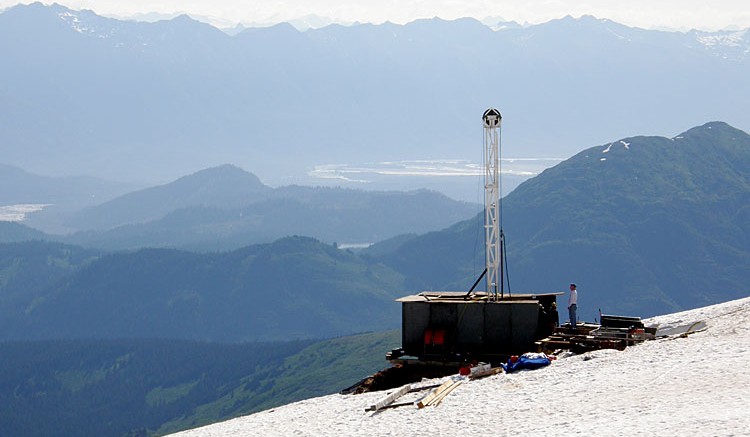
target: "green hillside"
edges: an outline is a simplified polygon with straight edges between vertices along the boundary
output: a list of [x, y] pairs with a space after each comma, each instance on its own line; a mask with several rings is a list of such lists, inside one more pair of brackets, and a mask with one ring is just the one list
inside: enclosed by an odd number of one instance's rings
[[62, 244], [37, 241], [0, 244], [0, 338], [6, 338], [19, 331], [27, 324], [28, 316], [36, 306], [42, 304], [49, 292], [50, 287], [97, 259], [101, 254], [100, 252]]
[[[604, 313], [624, 313], [645, 316], [701, 306], [748, 295], [750, 279], [750, 136], [724, 123], [714, 122], [690, 130], [673, 138], [635, 137], [588, 149], [519, 186], [503, 200], [503, 223], [507, 244], [511, 292], [563, 291], [570, 282], [578, 283], [583, 317], [592, 320], [600, 307]], [[407, 287], [468, 289], [483, 268], [483, 216], [409, 241], [390, 253], [372, 256], [407, 275]]]
[[[168, 433], [183, 429], [188, 429], [208, 423], [220, 421], [229, 417], [225, 412], [227, 404], [238, 405], [236, 416], [259, 411], [300, 400], [339, 392], [364, 378], [386, 367], [385, 353], [400, 345], [401, 340], [400, 331], [391, 331], [362, 334], [322, 341], [314, 343], [297, 353], [286, 358], [282, 364], [268, 378], [267, 384], [263, 385], [264, 390], [252, 390], [253, 384], [241, 384], [228, 396], [224, 396], [195, 409], [193, 414], [165, 423], [157, 433]], [[244, 402], [235, 400], [244, 397]]]
[[[0, 246], [0, 301], [0, 319], [5, 327], [0, 336], [5, 339], [137, 338], [165, 338], [222, 341], [258, 341], [332, 337], [366, 331], [398, 328], [400, 313], [395, 298], [402, 294], [404, 277], [382, 264], [367, 262], [350, 252], [304, 237], [289, 237], [270, 244], [252, 246], [232, 252], [201, 254], [165, 249], [146, 249], [130, 253], [115, 253], [98, 256], [81, 248], [41, 242]], [[70, 260], [57, 253], [68, 250]]]
[[194, 427], [316, 396], [334, 393], [385, 366], [384, 353], [399, 341], [396, 331], [386, 333], [366, 334], [320, 342], [306, 341], [263, 343], [222, 344], [167, 340], [97, 340], [14, 342], [0, 343], [0, 436], [109, 436], [163, 434]]

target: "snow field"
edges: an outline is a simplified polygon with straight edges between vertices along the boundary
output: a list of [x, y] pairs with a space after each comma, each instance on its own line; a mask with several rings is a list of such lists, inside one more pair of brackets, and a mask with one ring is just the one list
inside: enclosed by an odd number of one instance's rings
[[[603, 350], [580, 355], [562, 354], [550, 366], [537, 370], [497, 375], [474, 381], [467, 380], [447, 396], [439, 406], [420, 409], [408, 406], [371, 413], [363, 410], [384, 397], [389, 392], [378, 392], [359, 395], [332, 395], [303, 401], [224, 422], [175, 434], [182, 437], [213, 437], [261, 435], [266, 436], [395, 436], [418, 435], [460, 436], [484, 435], [507, 436], [523, 433], [529, 435], [666, 436], [683, 435], [708, 435], [717, 436], [750, 435], [750, 351], [750, 297], [726, 303], [646, 320], [646, 325], [677, 326], [704, 320], [708, 325], [706, 329], [683, 338], [673, 337], [646, 342], [623, 351]], [[439, 383], [449, 378], [422, 382], [426, 384]]]

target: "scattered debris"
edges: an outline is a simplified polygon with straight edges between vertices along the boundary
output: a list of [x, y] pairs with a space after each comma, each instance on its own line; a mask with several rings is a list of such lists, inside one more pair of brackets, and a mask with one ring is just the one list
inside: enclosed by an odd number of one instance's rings
[[461, 385], [463, 381], [459, 380], [454, 382], [454, 383], [444, 390], [427, 405], [435, 406], [439, 406], [440, 404], [447, 396], [452, 391], [460, 385]]
[[458, 373], [458, 366], [432, 365], [408, 365], [396, 364], [363, 379], [351, 386], [341, 391], [340, 394], [358, 394], [375, 391], [388, 390], [407, 384], [413, 384], [425, 379], [441, 378]]
[[407, 393], [411, 390], [411, 386], [408, 384], [393, 392], [380, 401], [367, 408], [365, 411], [377, 411], [393, 403], [397, 399]]
[[439, 405], [446, 396], [459, 385], [462, 383], [462, 380], [448, 380], [422, 399], [416, 403], [417, 407], [421, 409], [427, 406], [435, 406]]
[[487, 371], [469, 375], [469, 379], [473, 380], [483, 378], [489, 376], [495, 375], [503, 372], [503, 371], [502, 367], [495, 367], [487, 370]]
[[[447, 395], [461, 384], [467, 378], [463, 376], [458, 376], [441, 384], [436, 384], [414, 387], [409, 384], [405, 385], [390, 393], [382, 399], [366, 408], [364, 412], [379, 412], [383, 410], [407, 406], [415, 406], [420, 409], [429, 406], [438, 406]], [[429, 394], [413, 400], [396, 403], [395, 401], [403, 397], [409, 393], [415, 393], [426, 390], [430, 390]]]
[[551, 363], [551, 359], [543, 352], [541, 353], [526, 353], [520, 356], [511, 356], [507, 364], [502, 365], [503, 369], [508, 373], [511, 373], [515, 371], [527, 369], [532, 370], [547, 366]]
[[601, 315], [601, 325], [588, 323], [578, 323], [574, 329], [568, 324], [555, 328], [554, 332], [548, 337], [536, 342], [538, 352], [550, 353], [557, 350], [566, 349], [576, 353], [580, 353], [602, 349], [612, 349], [623, 350], [628, 346], [656, 338], [656, 327], [645, 327], [641, 319], [637, 317], [615, 316]]

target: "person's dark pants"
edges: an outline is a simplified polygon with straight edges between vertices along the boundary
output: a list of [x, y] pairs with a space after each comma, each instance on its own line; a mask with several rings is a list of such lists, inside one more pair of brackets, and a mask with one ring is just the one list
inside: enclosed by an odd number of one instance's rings
[[577, 309], [577, 304], [573, 304], [568, 307], [569, 312], [570, 324], [572, 328], [575, 328], [577, 319], [576, 315]]

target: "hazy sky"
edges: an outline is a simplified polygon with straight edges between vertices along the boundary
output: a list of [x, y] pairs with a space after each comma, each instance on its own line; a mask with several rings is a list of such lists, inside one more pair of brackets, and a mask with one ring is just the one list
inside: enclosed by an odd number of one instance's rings
[[[259, 23], [266, 24], [297, 19], [312, 14], [342, 22], [385, 22], [405, 23], [418, 18], [440, 17], [446, 19], [453, 19], [467, 16], [476, 18], [497, 17], [522, 23], [538, 23], [568, 15], [576, 17], [587, 14], [637, 27], [656, 28], [717, 30], [729, 27], [744, 29], [750, 27], [750, 1], [746, 0], [57, 0], [57, 2], [73, 9], [91, 9], [101, 15], [131, 17], [137, 14], [157, 13], [162, 14], [187, 13], [204, 21], [209, 17], [215, 25], [226, 26], [240, 22], [248, 24]], [[0, 9], [20, 3], [31, 3], [30, 1], [0, 0]]]

